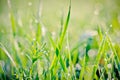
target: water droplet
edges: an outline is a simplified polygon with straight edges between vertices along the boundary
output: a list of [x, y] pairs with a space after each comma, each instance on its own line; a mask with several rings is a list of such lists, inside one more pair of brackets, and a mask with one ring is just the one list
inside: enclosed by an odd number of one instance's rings
[[32, 6], [32, 2], [28, 2], [28, 6]]
[[113, 65], [109, 64], [107, 66], [109, 69], [113, 67], [111, 66]]

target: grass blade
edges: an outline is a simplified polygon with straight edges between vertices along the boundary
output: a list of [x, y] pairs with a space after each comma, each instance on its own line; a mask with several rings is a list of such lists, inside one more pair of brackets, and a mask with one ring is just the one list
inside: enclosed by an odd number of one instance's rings
[[98, 53], [96, 57], [94, 67], [93, 68], [92, 79], [95, 77], [96, 73], [99, 63], [100, 60], [103, 53], [103, 50], [105, 45], [106, 39], [106, 35], [104, 35], [104, 36], [99, 47]]
[[53, 59], [52, 63], [50, 67], [50, 71], [52, 69], [54, 64], [57, 64], [55, 63], [56, 59], [56, 58], [60, 58], [60, 63], [64, 71], [66, 71], [66, 68], [64, 67], [66, 67], [64, 62], [63, 61], [65, 60], [62, 60], [62, 56], [61, 58], [60, 53], [62, 46], [63, 41], [67, 30], [70, 17], [71, 7], [71, 0], [70, 2], [69, 9], [66, 21], [63, 28], [62, 32], [60, 36], [60, 38], [55, 50], [56, 50], [56, 55], [54, 55], [54, 61]]
[[48, 32], [48, 37], [50, 42], [55, 50], [56, 47], [56, 44], [55, 44], [53, 39], [52, 38]]
[[68, 25], [70, 18], [71, 6], [71, 0], [70, 2], [69, 9], [66, 21], [63, 28], [60, 38], [59, 45], [60, 49], [61, 48], [64, 38], [65, 35], [68, 27]]
[[114, 47], [110, 38], [106, 32], [107, 41], [114, 55], [114, 58], [117, 65], [118, 70], [119, 68], [119, 64], [120, 60], [119, 59], [116, 51]]
[[16, 34], [16, 25], [15, 18], [12, 11], [11, 6], [10, 0], [8, 0], [8, 4], [9, 12], [9, 16], [11, 24], [13, 34], [14, 38]]
[[36, 39], [38, 42], [41, 41], [42, 34], [41, 25], [38, 21], [37, 26], [37, 30], [36, 35]]
[[[58, 55], [54, 55], [54, 57], [49, 69], [50, 69], [50, 72], [52, 70], [54, 65], [56, 64], [58, 60], [57, 56]], [[56, 45], [53, 40], [51, 36], [48, 34], [49, 39], [54, 49], [55, 51], [56, 49], [56, 54], [57, 54], [57, 50]]]
[[85, 60], [86, 62], [86, 57], [85, 55], [83, 59], [82, 68], [80, 73], [80, 77], [79, 80], [82, 80], [83, 78], [85, 67], [85, 62], [86, 64]]
[[[42, 26], [40, 22], [39, 22], [37, 22], [37, 30], [36, 35], [36, 39], [38, 42], [41, 41], [42, 35]], [[41, 7], [42, 3], [41, 5], [42, 1], [40, 0], [39, 1], [38, 9], [37, 16], [37, 21], [40, 21], [39, 20], [40, 17], [41, 19], [42, 9], [42, 5]]]
[[59, 57], [61, 58], [59, 60], [62, 67], [65, 73], [66, 71], [67, 73], [67, 69], [64, 59], [63, 61], [61, 54]]
[[5, 53], [11, 61], [14, 67], [16, 67], [16, 66], [15, 62], [10, 54], [2, 44], [3, 43], [0, 43], [0, 47]]
[[11, 11], [10, 13], [10, 18], [12, 29], [13, 35], [15, 38], [16, 34], [16, 28], [15, 19]]

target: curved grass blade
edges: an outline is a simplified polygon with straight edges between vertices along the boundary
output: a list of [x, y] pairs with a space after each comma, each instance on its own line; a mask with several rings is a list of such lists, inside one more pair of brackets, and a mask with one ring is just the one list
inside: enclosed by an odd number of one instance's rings
[[56, 50], [56, 55], [54, 55], [54, 61], [53, 59], [52, 63], [50, 67], [50, 71], [52, 67], [53, 69], [53, 65], [57, 63], [55, 63], [57, 57], [58, 59], [60, 57], [60, 63], [64, 71], [66, 71], [66, 67], [64, 62], [63, 61], [61, 56], [60, 55], [60, 53], [62, 46], [63, 41], [67, 30], [70, 17], [71, 7], [71, 0], [70, 1], [69, 9], [66, 21], [63, 28], [62, 32], [60, 36], [60, 38], [55, 50]]
[[2, 44], [3, 43], [0, 43], [0, 47], [5, 53], [11, 61], [14, 67], [16, 67], [15, 61], [14, 60], [10, 54]]
[[49, 69], [52, 70], [55, 64], [56, 65], [58, 61], [59, 59], [60, 61], [60, 63], [64, 71], [66, 71], [67, 70], [64, 62], [61, 56], [60, 55], [60, 51], [58, 47], [56, 47], [56, 45], [53, 40], [50, 36], [48, 36], [50, 40], [50, 42], [51, 42], [53, 47], [56, 52], [55, 51], [56, 55], [54, 55], [54, 58], [51, 64]]
[[63, 28], [60, 38], [59, 43], [59, 48], [63, 47], [62, 46], [63, 41], [67, 30], [69, 21], [70, 19], [71, 7], [71, 0], [70, 2], [69, 9], [66, 21]]
[[[55, 65], [56, 62], [57, 64], [58, 59], [56, 55], [54, 55], [54, 57], [49, 69], [50, 69], [50, 72], [52, 70], [54, 65]], [[56, 49], [56, 44], [55, 44], [53, 39], [52, 38], [48, 32], [48, 35], [50, 42], [52, 45], [54, 49], [55, 51]]]
[[114, 47], [110, 38], [106, 32], [107, 41], [114, 55], [114, 58], [117, 65], [118, 70], [120, 71], [120, 61], [116, 51]]

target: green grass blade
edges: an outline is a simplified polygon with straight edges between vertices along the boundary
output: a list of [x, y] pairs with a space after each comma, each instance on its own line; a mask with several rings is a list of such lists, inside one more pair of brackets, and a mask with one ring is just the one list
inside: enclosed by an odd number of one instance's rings
[[37, 25], [36, 38], [36, 39], [39, 43], [41, 40], [42, 34], [41, 25], [38, 21]]
[[114, 47], [110, 38], [106, 32], [107, 41], [114, 55], [114, 58], [117, 65], [118, 70], [119, 68], [119, 64], [120, 60], [119, 59], [116, 51]]
[[65, 66], [66, 68], [64, 61], [63, 63], [64, 59], [63, 61], [60, 55], [60, 53], [62, 46], [63, 41], [67, 30], [70, 17], [71, 6], [71, 2], [70, 1], [69, 9], [66, 21], [63, 28], [59, 41], [57, 46], [56, 47], [55, 52], [56, 50], [56, 55], [54, 55], [54, 61], [53, 59], [52, 63], [50, 67], [50, 71], [52, 69], [54, 64], [57, 64], [55, 62], [57, 57], [58, 59], [60, 56], [60, 63], [64, 71], [66, 71], [66, 70]]
[[[20, 48], [19, 50], [18, 42], [17, 42], [15, 37], [16, 35], [16, 23], [14, 15], [12, 11], [11, 3], [10, 0], [6, 0], [8, 1], [9, 15], [9, 16], [11, 24], [13, 36], [14, 37], [13, 41], [15, 49], [17, 52], [18, 53], [20, 53]], [[21, 65], [20, 54], [16, 54], [17, 56], [16, 55], [18, 62], [20, 62]], [[18, 55], [19, 55], [19, 56], [18, 57]]]
[[48, 37], [50, 42], [55, 50], [56, 47], [56, 44], [55, 44], [53, 39], [52, 38], [48, 32]]
[[70, 18], [71, 6], [71, 0], [70, 2], [69, 9], [66, 21], [64, 25], [63, 30], [61, 34], [59, 44], [58, 43], [59, 53], [57, 54], [60, 58], [60, 63], [62, 67], [65, 72], [67, 71], [66, 65], [65, 65], [64, 61], [61, 56], [60, 53], [62, 46], [63, 41], [66, 33], [67, 31], [68, 25]]
[[71, 8], [71, 4], [70, 2], [69, 9], [66, 21], [63, 28], [60, 38], [59, 44], [59, 48], [61, 48], [65, 35], [67, 30], [69, 21], [70, 19]]
[[67, 51], [69, 58], [69, 62], [71, 70], [72, 70], [72, 63], [70, 50], [69, 40], [68, 35], [68, 31], [67, 34]]
[[81, 73], [80, 71], [80, 76], [79, 80], [82, 80], [83, 78], [85, 67], [85, 60], [86, 62], [85, 58], [86, 60], [86, 56], [84, 56], [82, 66]]
[[[40, 42], [42, 37], [42, 26], [40, 22], [39, 22], [37, 22], [37, 26], [36, 39], [39, 43]], [[41, 5], [42, 1], [40, 0], [39, 1], [38, 9], [37, 16], [37, 20], [39, 21], [39, 18], [41, 18], [42, 10], [42, 5], [41, 7], [42, 3]]]
[[13, 15], [11, 11], [10, 14], [10, 19], [12, 28], [13, 36], [17, 35], [16, 34], [16, 24], [14, 23], [16, 23], [15, 20], [14, 16]]
[[97, 31], [100, 38], [100, 42], [102, 40], [102, 36], [103, 38], [102, 32], [100, 27], [98, 27]]
[[52, 70], [54, 66], [58, 61], [58, 59], [56, 55], [55, 55], [53, 60], [49, 68], [50, 72]]
[[[58, 59], [56, 55], [55, 54], [52, 62], [49, 68], [50, 72], [52, 70], [54, 65], [57, 63]], [[50, 42], [52, 45], [54, 49], [54, 51], [55, 49], [57, 54], [56, 45], [57, 44], [55, 44], [53, 39], [52, 38], [48, 32], [48, 35]]]
[[11, 6], [10, 0], [8, 0], [8, 4], [9, 12], [9, 16], [11, 24], [13, 36], [15, 37], [16, 33], [16, 25], [15, 18], [12, 11]]
[[[55, 54], [52, 62], [49, 68], [50, 72], [52, 70], [54, 65], [55, 65], [55, 62], [56, 64], [58, 60], [56, 55]], [[53, 48], [54, 48], [55, 51], [56, 49], [56, 44], [55, 44], [53, 39], [52, 38], [48, 32], [48, 36], [50, 43], [51, 43]]]
[[16, 67], [15, 61], [14, 60], [10, 54], [2, 44], [3, 43], [0, 43], [0, 47], [5, 53], [11, 61], [14, 67]]
[[60, 57], [59, 61], [60, 59], [60, 63], [62, 67], [62, 69], [65, 71], [63, 72], [67, 72], [67, 68], [65, 62], [62, 58], [63, 57], [59, 56]]
[[104, 36], [99, 47], [98, 53], [96, 57], [94, 67], [93, 68], [92, 79], [95, 77], [96, 73], [99, 63], [100, 60], [103, 53], [103, 50], [105, 45], [106, 39], [106, 35], [104, 35]]

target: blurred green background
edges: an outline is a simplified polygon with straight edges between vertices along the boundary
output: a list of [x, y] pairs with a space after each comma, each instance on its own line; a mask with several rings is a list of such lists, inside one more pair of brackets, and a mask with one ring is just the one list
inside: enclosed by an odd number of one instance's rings
[[[78, 40], [80, 35], [83, 33], [84, 34], [86, 30], [91, 30], [96, 29], [97, 25], [98, 26], [105, 28], [110, 26], [111, 25], [117, 30], [119, 29], [120, 25], [120, 1], [118, 0], [99, 0], [101, 1], [95, 0], [72, 0], [72, 4], [71, 17], [69, 27], [69, 35], [75, 38], [72, 38], [74, 42], [75, 41]], [[41, 0], [40, 7], [41, 5], [41, 20], [48, 31], [57, 33], [59, 30], [61, 26], [61, 18], [62, 14], [64, 19], [65, 19], [67, 14], [69, 2], [69, 0]], [[24, 33], [26, 29], [29, 34], [30, 33], [31, 33], [34, 28], [33, 26], [31, 30], [31, 28], [29, 25], [32, 19], [32, 18], [36, 17], [39, 5], [39, 0], [16, 0], [11, 0], [12, 9], [14, 13], [16, 20], [21, 26], [24, 30]], [[7, 0], [0, 0], [0, 33], [1, 37], [0, 40], [3, 41], [2, 38], [2, 36], [9, 34], [11, 32], [9, 16], [8, 17], [9, 12], [7, 2]]]

